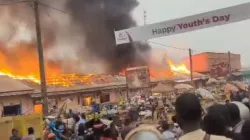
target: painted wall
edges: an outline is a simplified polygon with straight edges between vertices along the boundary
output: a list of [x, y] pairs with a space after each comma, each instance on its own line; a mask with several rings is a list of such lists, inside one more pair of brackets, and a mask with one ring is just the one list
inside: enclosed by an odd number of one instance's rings
[[29, 114], [31, 114], [33, 111], [33, 102], [32, 98], [28, 95], [22, 95], [20, 96], [14, 96], [4, 97], [0, 97], [0, 116], [2, 116], [3, 106], [16, 105], [21, 104], [22, 109], [22, 113]]
[[[228, 57], [228, 53], [214, 53], [206, 52], [208, 53], [204, 53], [196, 54], [192, 56], [193, 62], [193, 70], [196, 72], [208, 72], [210, 71], [213, 64], [223, 63], [222, 62], [229, 64], [228, 63], [229, 59]], [[236, 70], [241, 69], [241, 56], [238, 54], [231, 54], [231, 66], [232, 70]], [[184, 61], [185, 65], [189, 68], [190, 68], [190, 65], [189, 58], [186, 58]]]

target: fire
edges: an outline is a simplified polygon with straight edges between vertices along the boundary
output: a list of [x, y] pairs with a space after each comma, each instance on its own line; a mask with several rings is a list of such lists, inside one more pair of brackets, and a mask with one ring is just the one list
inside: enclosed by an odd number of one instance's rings
[[0, 76], [3, 75], [5, 75], [15, 79], [24, 80], [30, 80], [36, 83], [39, 83], [40, 85], [40, 80], [31, 75], [27, 76], [20, 76], [14, 75], [8, 72], [6, 72], [0, 71]]
[[[15, 79], [25, 80], [29, 80], [34, 82], [36, 83], [40, 83], [39, 67], [39, 63], [36, 51], [36, 47], [32, 44], [20, 43], [13, 47], [9, 48], [5, 50], [4, 49], [5, 46], [0, 46], [0, 75], [5, 75], [11, 77]], [[45, 62], [46, 71], [46, 75], [49, 77], [56, 74], [60, 73], [60, 71], [57, 67], [52, 64]]]
[[185, 65], [185, 64], [182, 63], [177, 65], [176, 64], [172, 64], [174, 63], [170, 60], [167, 60], [168, 64], [169, 64], [170, 68], [173, 72], [178, 72], [186, 74], [190, 74], [190, 72]]
[[[31, 44], [20, 43], [16, 47], [12, 48], [7, 51], [0, 48], [0, 75], [5, 75], [11, 77], [15, 79], [31, 81], [40, 84], [39, 63], [35, 46]], [[109, 75], [101, 74], [89, 74], [85, 75], [69, 74], [64, 74], [60, 69], [60, 67], [52, 63], [45, 61], [46, 75], [46, 79], [47, 85], [54, 86], [61, 86], [68, 87], [79, 84], [89, 85], [97, 83], [97, 84], [106, 83], [112, 82]], [[166, 58], [166, 65], [162, 66], [164, 67], [152, 66], [149, 67], [150, 72], [150, 76], [156, 78], [171, 78], [175, 76], [175, 74], [180, 73], [189, 74], [190, 72], [184, 64], [175, 64], [170, 60]], [[125, 76], [125, 69], [119, 74]]]
[[[190, 74], [190, 72], [187, 67], [186, 67], [184, 63], [176, 64], [173, 63], [172, 60], [168, 59], [167, 58], [166, 62], [168, 65], [168, 67], [160, 66], [149, 66], [150, 77], [151, 76], [153, 78], [171, 78], [175, 76], [175, 75], [179, 73], [186, 74]], [[126, 71], [124, 70], [123, 69], [120, 73], [120, 75], [124, 75], [125, 76]]]
[[[19, 44], [21, 45], [17, 46], [9, 51], [10, 52], [5, 52], [0, 50], [0, 75], [5, 75], [15, 79], [30, 81], [40, 84], [41, 83], [39, 71], [39, 62], [35, 50], [24, 49], [28, 47], [32, 47], [28, 45], [30, 44]], [[105, 78], [105, 75], [101, 74], [95, 74], [97, 75], [91, 74], [84, 75], [68, 74], [63, 74], [63, 73], [58, 66], [54, 64], [47, 61], [45, 61], [46, 77], [46, 79], [47, 85], [52, 86], [59, 86], [68, 87], [79, 84], [89, 85], [94, 83], [105, 83], [110, 81], [109, 79]]]

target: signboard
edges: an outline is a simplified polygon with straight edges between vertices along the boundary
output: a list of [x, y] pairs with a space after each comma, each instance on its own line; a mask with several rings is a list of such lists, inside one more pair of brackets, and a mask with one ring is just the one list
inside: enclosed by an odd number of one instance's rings
[[225, 63], [221, 62], [223, 63], [213, 64], [211, 67], [211, 76], [214, 77], [224, 77], [228, 75], [229, 73], [229, 68], [228, 70], [229, 66], [228, 63]]
[[133, 68], [128, 68], [126, 71], [126, 75], [127, 85], [129, 89], [146, 88], [150, 87], [150, 80], [149, 71], [148, 67], [135, 67]]
[[121, 44], [130, 43], [136, 41], [142, 41], [154, 38], [182, 33], [193, 31], [206, 28], [227, 24], [240, 21], [245, 20], [250, 18], [250, 3], [247, 3], [243, 4], [230, 7], [212, 11], [208, 12], [177, 19], [171, 20], [166, 21], [154, 24], [150, 24], [145, 26], [131, 28], [118, 31], [115, 31], [115, 37], [116, 43], [117, 45]]

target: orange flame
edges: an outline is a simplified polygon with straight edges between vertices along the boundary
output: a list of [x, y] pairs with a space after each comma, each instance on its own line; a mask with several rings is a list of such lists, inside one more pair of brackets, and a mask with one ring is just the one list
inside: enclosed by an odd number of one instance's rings
[[[29, 80], [34, 82], [36, 83], [40, 83], [39, 67], [39, 63], [36, 51], [36, 47], [32, 44], [20, 43], [14, 47], [7, 50], [3, 51], [0, 50], [0, 75], [6, 75], [15, 79], [25, 80]], [[49, 78], [51, 75], [55, 75], [60, 73], [60, 70], [55, 66], [45, 61], [46, 73], [46, 74]], [[5, 46], [0, 46], [1, 47], [5, 48], [3, 47]]]
[[169, 64], [170, 68], [172, 71], [181, 73], [190, 74], [190, 72], [185, 65], [186, 64], [181, 63], [183, 64], [177, 64], [179, 65], [173, 64], [173, 62], [171, 60], [167, 60], [168, 64]]
[[[26, 80], [32, 81], [36, 83], [40, 84], [39, 63], [36, 51], [34, 45], [21, 43], [7, 51], [0, 51], [0, 75], [6, 75], [15, 79]], [[107, 83], [111, 82], [107, 75], [101, 74], [89, 74], [85, 75], [67, 74], [63, 74], [59, 67], [45, 61], [46, 75], [46, 81], [48, 85], [57, 86], [63, 86], [67, 87], [75, 85], [79, 83], [83, 84], [88, 85], [96, 83]], [[149, 67], [150, 72], [150, 76], [156, 78], [170, 78], [174, 77], [176, 73], [180, 73], [189, 74], [190, 72], [184, 64], [174, 64], [171, 60], [167, 59], [166, 61], [169, 65], [169, 67]], [[125, 69], [120, 74], [125, 76]], [[31, 51], [30, 48], [34, 48]]]
[[[187, 67], [186, 67], [184, 63], [178, 64], [174, 64], [172, 61], [172, 60], [167, 59], [166, 62], [167, 62], [169, 66], [168, 68], [164, 67], [159, 67], [153, 66], [149, 67], [150, 76], [153, 78], [170, 78], [174, 77], [176, 73], [190, 74], [190, 72]], [[124, 70], [123, 69], [120, 73], [120, 74], [125, 76], [126, 71]]]

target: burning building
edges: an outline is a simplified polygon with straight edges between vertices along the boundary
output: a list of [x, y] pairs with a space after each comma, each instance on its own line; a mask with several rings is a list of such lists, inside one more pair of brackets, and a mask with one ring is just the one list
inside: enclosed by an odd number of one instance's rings
[[[67, 98], [71, 98], [75, 104], [88, 105], [91, 101], [96, 100], [99, 102], [114, 101], [121, 98], [125, 98], [126, 88], [126, 81], [122, 72], [128, 67], [148, 65], [152, 83], [162, 81], [189, 78], [189, 71], [184, 64], [175, 65], [171, 60], [164, 58], [164, 65], [160, 67], [151, 62], [150, 49], [150, 45], [143, 43], [133, 43], [116, 46], [113, 31], [132, 27], [136, 25], [130, 14], [139, 3], [135, 0], [72, 0], [60, 0], [60, 2], [48, 0], [44, 0], [39, 3], [42, 34], [42, 40], [45, 58], [46, 79], [48, 87], [48, 95], [52, 104], [58, 104]], [[0, 76], [7, 76], [30, 88], [26, 93], [25, 87], [25, 96], [31, 97], [35, 104], [41, 102], [39, 67], [39, 63], [37, 55], [36, 40], [32, 4], [25, 2], [1, 8], [0, 16], [2, 32], [0, 34]], [[0, 92], [0, 102], [4, 102], [5, 98], [15, 98], [20, 96], [10, 92], [18, 93], [23, 93], [23, 89], [15, 89], [15, 83], [10, 90]], [[2, 82], [3, 87], [7, 82]], [[27, 111], [26, 107], [22, 112]]]

